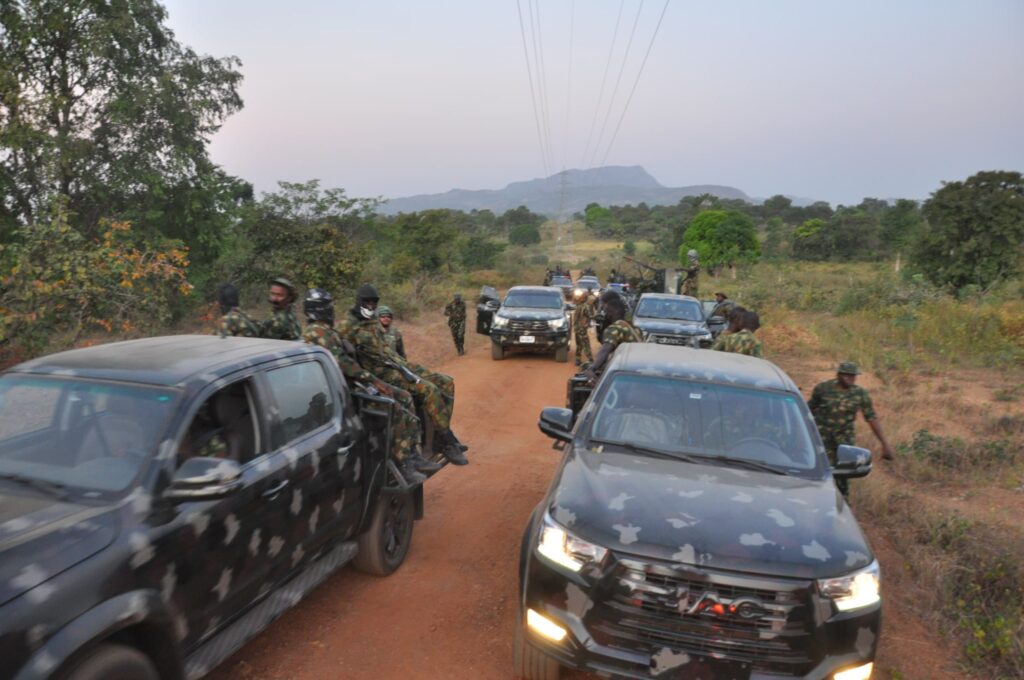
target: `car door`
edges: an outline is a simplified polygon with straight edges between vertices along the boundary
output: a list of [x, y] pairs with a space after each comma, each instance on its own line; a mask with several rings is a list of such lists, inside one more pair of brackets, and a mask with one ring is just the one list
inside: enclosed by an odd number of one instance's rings
[[270, 423], [271, 445], [276, 453], [288, 461], [291, 485], [287, 492], [286, 512], [288, 561], [280, 567], [288, 571], [295, 569], [327, 547], [354, 534], [360, 520], [362, 501], [361, 485], [362, 462], [356, 454], [355, 446], [358, 434], [342, 415], [345, 395], [332, 359], [323, 352], [270, 368], [262, 374], [274, 415]]

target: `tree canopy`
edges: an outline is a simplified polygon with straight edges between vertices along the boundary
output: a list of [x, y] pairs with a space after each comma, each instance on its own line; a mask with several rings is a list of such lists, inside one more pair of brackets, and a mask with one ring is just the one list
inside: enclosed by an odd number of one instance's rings
[[735, 210], [705, 210], [691, 220], [684, 235], [682, 243], [679, 248], [679, 261], [685, 267], [687, 263], [687, 252], [691, 249], [698, 250], [703, 266], [712, 267], [755, 261], [760, 255], [760, 246], [754, 221], [748, 216]]

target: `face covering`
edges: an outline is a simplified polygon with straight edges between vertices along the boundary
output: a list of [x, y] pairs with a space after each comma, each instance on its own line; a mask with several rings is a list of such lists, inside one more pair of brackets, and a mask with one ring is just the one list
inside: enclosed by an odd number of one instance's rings
[[364, 319], [368, 319], [367, 320], [375, 318], [377, 310], [361, 306], [359, 308], [360, 313]]

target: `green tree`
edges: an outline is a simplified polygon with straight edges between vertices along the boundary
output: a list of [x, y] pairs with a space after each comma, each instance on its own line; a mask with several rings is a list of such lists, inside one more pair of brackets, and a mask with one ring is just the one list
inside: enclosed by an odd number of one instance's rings
[[167, 12], [157, 0], [23, 0], [0, 2], [0, 230], [41, 221], [59, 196], [75, 227], [90, 237], [99, 235], [101, 218], [132, 218], [143, 233], [160, 233], [186, 239], [203, 258], [213, 258], [228, 213], [252, 190], [226, 175], [209, 160], [206, 144], [225, 118], [243, 106], [237, 91], [241, 78], [238, 59], [201, 56], [176, 41], [166, 22]]
[[916, 201], [905, 199], [900, 199], [880, 216], [879, 223], [880, 231], [879, 235], [882, 242], [885, 246], [897, 250], [904, 248], [917, 236], [923, 222], [920, 207]]
[[541, 239], [540, 233], [537, 226], [529, 224], [524, 224], [511, 228], [509, 235], [509, 242], [514, 245], [526, 246], [532, 244], [540, 243]]
[[827, 222], [823, 219], [813, 218], [803, 222], [794, 232], [793, 241], [793, 253], [796, 258], [806, 260], [826, 260], [831, 254], [830, 244], [826, 237], [825, 230]]
[[482, 236], [471, 236], [463, 243], [461, 259], [463, 265], [467, 270], [480, 269], [492, 269], [495, 265], [497, 257], [504, 251], [506, 244], [494, 241]]
[[912, 256], [912, 266], [935, 284], [957, 290], [972, 284], [983, 288], [1021, 273], [1024, 257], [1024, 177], [1017, 171], [984, 171], [961, 181], [946, 183], [925, 202], [922, 211], [929, 225], [916, 240]]
[[737, 211], [715, 210], [707, 210], [698, 214], [688, 225], [678, 252], [679, 261], [685, 267], [687, 263], [687, 251], [695, 248], [700, 255], [702, 265], [710, 269], [724, 265], [731, 266], [739, 263], [756, 261], [760, 255], [760, 247], [754, 222], [749, 216]]

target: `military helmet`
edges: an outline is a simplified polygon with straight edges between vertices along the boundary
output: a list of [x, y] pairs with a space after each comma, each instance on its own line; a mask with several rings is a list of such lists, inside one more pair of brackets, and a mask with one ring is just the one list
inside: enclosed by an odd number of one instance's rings
[[295, 299], [297, 295], [296, 287], [287, 279], [283, 277], [275, 277], [269, 281], [269, 285], [282, 287], [289, 291], [292, 299]]
[[303, 310], [308, 320], [313, 321], [326, 321], [333, 324], [334, 318], [334, 311], [333, 298], [329, 292], [321, 288], [312, 288], [307, 291], [303, 304]]
[[859, 375], [860, 373], [858, 365], [854, 362], [850, 361], [845, 361], [840, 363], [837, 369], [837, 373], [851, 375]]
[[380, 296], [376, 288], [369, 284], [363, 284], [358, 290], [356, 296], [357, 300], [379, 300]]
[[455, 293], [454, 296], [454, 300], [457, 301], [462, 301], [462, 294], [460, 293]]
[[384, 305], [380, 305], [377, 309], [377, 313], [378, 317], [382, 317], [386, 316], [394, 319], [394, 314], [390, 307]]
[[690, 249], [687, 253], [687, 257], [690, 259], [698, 259], [699, 255], [698, 251], [695, 249]]

